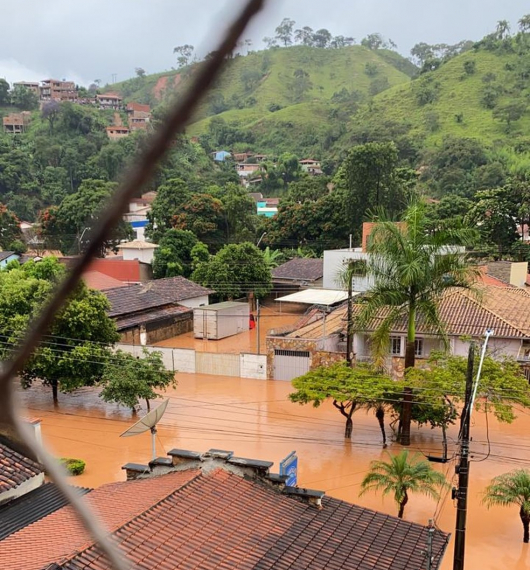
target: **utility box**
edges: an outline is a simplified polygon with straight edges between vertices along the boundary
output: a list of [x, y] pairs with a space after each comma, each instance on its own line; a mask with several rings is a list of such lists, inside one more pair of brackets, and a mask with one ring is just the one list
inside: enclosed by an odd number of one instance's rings
[[250, 311], [248, 303], [232, 302], [224, 302], [194, 309], [194, 337], [201, 339], [218, 340], [232, 336], [250, 330]]

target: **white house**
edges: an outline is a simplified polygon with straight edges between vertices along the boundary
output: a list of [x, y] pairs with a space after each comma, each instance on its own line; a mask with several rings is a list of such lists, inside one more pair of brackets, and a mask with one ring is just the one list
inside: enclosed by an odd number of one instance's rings
[[19, 255], [12, 251], [0, 251], [0, 269], [4, 268], [9, 262], [18, 260], [21, 259]]
[[154, 250], [160, 246], [156, 244], [139, 240], [134, 240], [134, 241], [121, 244], [117, 247], [125, 261], [138, 260], [144, 263], [152, 264], [154, 257]]

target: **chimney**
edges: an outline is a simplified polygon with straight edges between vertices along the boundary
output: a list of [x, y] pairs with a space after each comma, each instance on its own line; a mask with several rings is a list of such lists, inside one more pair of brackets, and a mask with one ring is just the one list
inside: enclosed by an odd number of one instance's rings
[[137, 464], [133, 463], [128, 463], [121, 468], [126, 471], [127, 481], [135, 480], [139, 478], [143, 475], [150, 473], [150, 469], [148, 465]]
[[368, 242], [369, 237], [371, 234], [373, 230], [373, 228], [376, 224], [373, 222], [364, 222], [362, 228], [362, 250], [365, 254], [367, 252]]
[[293, 487], [285, 487], [282, 492], [287, 495], [299, 498], [303, 500], [309, 504], [316, 507], [318, 510], [322, 510], [322, 499], [326, 493], [322, 491]]

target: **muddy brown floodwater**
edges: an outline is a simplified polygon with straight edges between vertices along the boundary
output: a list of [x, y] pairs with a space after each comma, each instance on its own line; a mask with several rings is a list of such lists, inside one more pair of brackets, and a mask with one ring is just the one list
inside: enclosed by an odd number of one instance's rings
[[[384, 457], [378, 425], [373, 415], [360, 412], [354, 416], [354, 433], [352, 443], [343, 439], [343, 423], [337, 411], [328, 403], [317, 409], [290, 403], [286, 398], [291, 389], [289, 383], [240, 379], [227, 377], [178, 374], [179, 387], [164, 394], [171, 401], [159, 427], [156, 452], [160, 455], [175, 447], [199, 451], [215, 448], [235, 451], [236, 455], [274, 461], [276, 470], [280, 460], [293, 450], [299, 454], [299, 486], [324, 490], [329, 495], [395, 515], [396, 509], [390, 498], [384, 500], [374, 493], [358, 498], [360, 483], [371, 460]], [[70, 395], [60, 395], [60, 406], [54, 411], [49, 390], [37, 387], [22, 394], [31, 415], [41, 417], [44, 440], [57, 455], [82, 458], [87, 464], [85, 474], [72, 480], [73, 484], [95, 487], [107, 482], [126, 480], [121, 466], [128, 462], [147, 463], [150, 458], [150, 433], [126, 439], [118, 436], [134, 422], [129, 410], [101, 403], [95, 390], [85, 389]], [[489, 415], [490, 454], [484, 462], [488, 448], [485, 415], [476, 413], [473, 417], [472, 452], [475, 462], [471, 463], [466, 564], [470, 570], [530, 569], [530, 551], [522, 542], [522, 529], [517, 507], [485, 509], [480, 502], [482, 492], [492, 477], [519, 467], [530, 467], [530, 412], [525, 411], [513, 425], [500, 425]], [[455, 508], [448, 492], [440, 502], [413, 495], [405, 511], [405, 519], [425, 524], [434, 516], [438, 526], [447, 532], [454, 532]], [[439, 431], [424, 428], [413, 430], [412, 448], [423, 453], [441, 454]], [[448, 480], [454, 480], [454, 461], [445, 465], [435, 464], [435, 468], [448, 474]], [[452, 569], [452, 539], [441, 569]], [[456, 439], [456, 428], [450, 431], [451, 443]], [[401, 448], [393, 443], [388, 450], [394, 452]]]

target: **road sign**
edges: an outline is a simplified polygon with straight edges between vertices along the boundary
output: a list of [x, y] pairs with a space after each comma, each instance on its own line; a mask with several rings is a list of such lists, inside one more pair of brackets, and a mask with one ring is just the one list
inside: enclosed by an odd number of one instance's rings
[[286, 481], [286, 486], [293, 487], [297, 485], [297, 478], [298, 458], [295, 451], [294, 451], [280, 462], [280, 475], [285, 475], [288, 477]]

